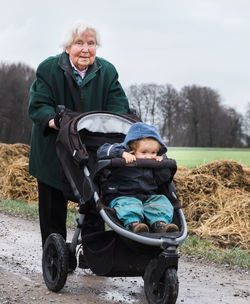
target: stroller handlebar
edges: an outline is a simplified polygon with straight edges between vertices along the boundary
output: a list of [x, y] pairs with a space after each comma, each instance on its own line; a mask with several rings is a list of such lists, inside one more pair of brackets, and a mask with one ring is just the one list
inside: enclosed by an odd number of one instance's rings
[[65, 106], [63, 105], [58, 105], [56, 108], [56, 114], [54, 118], [54, 120], [56, 127], [60, 128], [60, 121], [65, 110]]
[[110, 160], [110, 167], [114, 168], [115, 167], [136, 167], [155, 168], [176, 168], [176, 161], [173, 159], [165, 159], [161, 161], [158, 161], [154, 159], [135, 159], [137, 160], [132, 163], [129, 163], [127, 164], [124, 158], [114, 158]]

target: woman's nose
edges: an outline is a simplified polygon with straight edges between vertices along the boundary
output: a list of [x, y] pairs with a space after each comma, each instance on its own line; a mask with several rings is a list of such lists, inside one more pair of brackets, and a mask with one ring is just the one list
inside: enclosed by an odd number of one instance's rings
[[83, 44], [82, 47], [82, 51], [84, 52], [88, 52], [88, 44]]

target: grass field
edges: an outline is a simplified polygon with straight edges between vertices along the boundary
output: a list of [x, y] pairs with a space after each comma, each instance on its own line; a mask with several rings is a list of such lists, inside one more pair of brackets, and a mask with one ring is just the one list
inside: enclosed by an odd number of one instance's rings
[[244, 149], [222, 148], [186, 148], [168, 147], [168, 151], [167, 153], [168, 157], [176, 159], [178, 165], [190, 168], [196, 167], [210, 162], [216, 160], [233, 160], [250, 167], [250, 149]]

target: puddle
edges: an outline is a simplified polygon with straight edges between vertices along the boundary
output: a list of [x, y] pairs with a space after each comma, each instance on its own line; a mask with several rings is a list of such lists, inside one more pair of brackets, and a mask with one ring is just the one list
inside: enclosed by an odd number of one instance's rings
[[[107, 286], [105, 286], [105, 295], [102, 297], [106, 300], [108, 300], [123, 303], [142, 303], [143, 281], [140, 277], [132, 277], [128, 278], [124, 277], [120, 277], [116, 278], [108, 278], [106, 282]], [[112, 286], [112, 289], [109, 287]]]

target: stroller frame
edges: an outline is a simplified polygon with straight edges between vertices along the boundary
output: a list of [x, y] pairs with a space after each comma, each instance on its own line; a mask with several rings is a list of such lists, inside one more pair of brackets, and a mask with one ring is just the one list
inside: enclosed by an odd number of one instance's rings
[[[179, 256], [177, 252], [177, 248], [185, 239], [187, 235], [187, 227], [184, 215], [180, 207], [175, 209], [175, 215], [178, 219], [180, 232], [176, 233], [166, 233], [162, 234], [146, 233], [136, 234], [122, 227], [114, 221], [108, 212], [98, 192], [97, 186], [94, 182], [95, 178], [99, 172], [105, 168], [120, 166], [124, 166], [124, 160], [118, 159], [98, 160], [93, 170], [90, 170], [85, 162], [81, 169], [81, 174], [84, 176], [85, 184], [82, 188], [87, 189], [87, 194], [82, 195], [79, 190], [72, 177], [70, 171], [66, 167], [65, 174], [71, 186], [72, 191], [79, 205], [79, 210], [88, 201], [91, 199], [95, 202], [97, 210], [104, 221], [115, 233], [125, 239], [150, 247], [160, 248], [160, 253], [157, 258], [154, 257], [147, 265], [144, 272], [144, 287], [145, 293], [148, 303], [175, 303], [178, 295], [178, 280], [177, 273]], [[76, 228], [71, 242], [67, 244], [61, 235], [54, 233], [50, 235], [46, 241], [44, 246], [42, 262], [44, 279], [48, 289], [57, 292], [62, 289], [66, 281], [69, 266], [75, 268], [77, 263], [76, 258], [76, 249], [83, 241], [80, 237], [85, 218], [85, 213], [79, 213], [79, 217], [76, 221]], [[110, 118], [118, 119], [118, 121], [122, 120], [122, 126], [118, 131], [122, 129], [125, 134], [130, 126], [134, 121], [121, 115], [107, 112], [91, 112], [84, 115], [80, 113], [74, 123], [74, 130], [75, 134], [85, 129], [95, 132], [98, 128], [97, 124], [93, 124], [93, 118], [103, 117], [98, 124], [107, 127], [105, 121], [110, 123]], [[145, 160], [137, 160], [134, 165], [156, 167], [160, 162]], [[168, 192], [170, 200], [177, 201], [173, 181], [168, 186]], [[98, 275], [116, 276], [115, 273], [108, 274], [93, 271], [90, 264], [92, 271]], [[58, 110], [58, 116], [64, 118], [64, 108]], [[117, 131], [117, 125], [111, 125], [111, 129]], [[61, 124], [67, 125], [70, 120], [62, 121]], [[72, 157], [79, 153], [75, 148]], [[61, 157], [58, 152], [58, 156], [62, 163]], [[142, 275], [140, 270], [137, 275]], [[120, 271], [117, 275], [121, 276]], [[59, 143], [60, 149], [62, 148]]]

